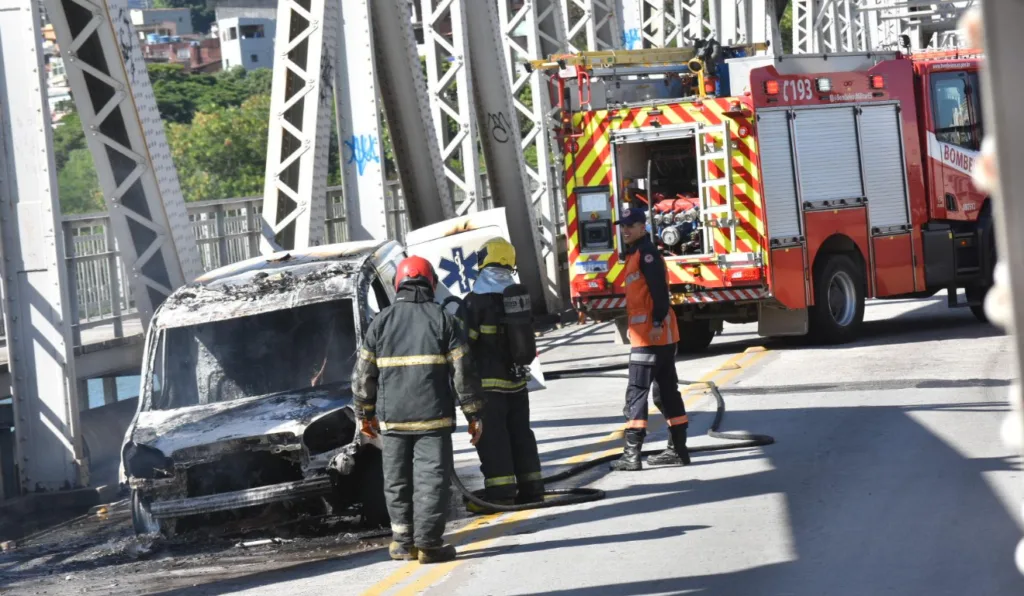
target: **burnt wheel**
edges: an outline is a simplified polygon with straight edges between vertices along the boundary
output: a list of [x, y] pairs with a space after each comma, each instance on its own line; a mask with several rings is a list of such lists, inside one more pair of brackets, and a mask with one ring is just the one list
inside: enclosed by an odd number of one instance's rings
[[815, 267], [814, 291], [815, 303], [810, 309], [810, 332], [813, 340], [827, 344], [837, 344], [849, 342], [857, 337], [863, 321], [865, 301], [864, 275], [858, 263], [850, 256], [846, 254], [823, 255], [822, 261]]
[[715, 333], [710, 320], [709, 320], [678, 321], [679, 338], [678, 345], [678, 353], [683, 354], [689, 354], [698, 353], [706, 350], [714, 338]]
[[361, 513], [363, 522], [373, 526], [386, 527], [390, 525], [390, 517], [386, 505], [383, 486], [382, 452], [371, 446], [367, 446], [359, 453], [354, 474], [357, 485], [358, 497], [361, 504]]

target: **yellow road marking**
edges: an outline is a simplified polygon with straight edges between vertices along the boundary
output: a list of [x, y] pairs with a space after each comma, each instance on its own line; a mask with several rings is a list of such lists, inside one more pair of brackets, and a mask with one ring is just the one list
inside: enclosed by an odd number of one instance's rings
[[[394, 586], [400, 584], [417, 571], [421, 569], [420, 564], [416, 561], [411, 561], [364, 592], [362, 596], [379, 596]], [[506, 514], [502, 513], [496, 513], [483, 516], [466, 525], [459, 529], [450, 536], [451, 540], [457, 537], [465, 538], [477, 529], [499, 519]]]
[[[398, 595], [417, 594], [425, 590], [454, 570], [458, 566], [465, 563], [465, 559], [457, 559], [450, 562], [434, 565], [430, 571], [396, 593]], [[518, 523], [535, 514], [538, 510], [528, 510], [512, 513], [500, 522], [501, 529], [506, 531]], [[459, 549], [459, 554], [464, 555], [471, 552], [484, 549], [505, 535], [504, 531], [502, 533], [480, 541], [472, 542]]]
[[[483, 516], [454, 532], [449, 539], [459, 547], [459, 555], [483, 549], [507, 534], [508, 530], [540, 510], [528, 510], [506, 514], [500, 513]], [[767, 355], [768, 350], [762, 346], [755, 346], [733, 356], [695, 382], [687, 385], [682, 393], [685, 405], [689, 406], [707, 391], [706, 383], [713, 380], [718, 385], [724, 385]], [[437, 565], [398, 591], [399, 595], [420, 593], [450, 573], [466, 560], [457, 560]], [[364, 592], [362, 596], [378, 596], [405, 581], [423, 568], [418, 562], [413, 561], [404, 565], [392, 574]], [[565, 460], [565, 464], [577, 464], [592, 458], [600, 458], [618, 453], [621, 449], [617, 447], [594, 453], [595, 449], [605, 444], [623, 438], [624, 427], [588, 445], [586, 452]], [[475, 540], [478, 529], [494, 521], [493, 526], [483, 533], [488, 537]], [[665, 420], [659, 418], [651, 425], [658, 430]], [[462, 540], [455, 541], [455, 536], [469, 540], [464, 545]], [[723, 373], [722, 377], [715, 381], [715, 377]], [[563, 462], [550, 462], [558, 465]], [[692, 394], [699, 391], [699, 395]]]

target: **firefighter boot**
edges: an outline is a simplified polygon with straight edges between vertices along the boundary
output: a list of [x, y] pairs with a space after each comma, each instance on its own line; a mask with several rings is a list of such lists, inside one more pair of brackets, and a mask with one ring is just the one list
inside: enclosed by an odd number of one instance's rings
[[621, 458], [611, 463], [610, 467], [614, 471], [640, 471], [642, 467], [640, 458], [641, 450], [644, 438], [644, 433], [631, 429], [626, 431], [624, 449]]
[[687, 435], [688, 425], [684, 424], [670, 427], [669, 429], [671, 441], [670, 444], [683, 465], [690, 465], [691, 461], [687, 446]]
[[427, 548], [418, 548], [418, 559], [420, 564], [430, 564], [451, 561], [456, 558], [456, 550], [454, 546], [446, 544], [439, 547]]
[[389, 554], [391, 559], [408, 561], [415, 560], [418, 556], [419, 552], [417, 548], [413, 547], [408, 547], [396, 541], [392, 541], [389, 546]]
[[651, 466], [680, 465], [683, 461], [675, 450], [672, 435], [670, 434], [666, 449], [660, 453], [647, 458], [647, 464]]

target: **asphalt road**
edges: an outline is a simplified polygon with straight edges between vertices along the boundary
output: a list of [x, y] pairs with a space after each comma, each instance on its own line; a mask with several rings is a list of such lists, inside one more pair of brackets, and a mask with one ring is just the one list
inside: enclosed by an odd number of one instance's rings
[[[757, 338], [755, 326], [728, 326], [706, 356], [677, 363], [681, 378], [718, 382], [729, 406], [723, 430], [746, 430], [775, 436], [776, 445], [696, 456], [692, 467], [646, 469], [640, 473], [610, 473], [603, 466], [574, 481], [607, 490], [607, 499], [579, 506], [457, 520], [449, 530], [462, 555], [453, 563], [429, 567], [389, 561], [381, 549], [295, 564], [285, 569], [272, 569], [273, 553], [241, 577], [197, 581], [168, 591], [153, 584], [135, 583], [137, 590], [180, 594], [315, 595], [324, 594], [623, 594], [880, 595], [884, 594], [983, 595], [1024, 594], [1024, 579], [1013, 566], [1013, 548], [1024, 533], [1020, 517], [1024, 488], [1019, 459], [1000, 443], [998, 429], [1007, 408], [1005, 396], [1012, 371], [1009, 341], [993, 328], [976, 323], [967, 310], [947, 311], [944, 296], [932, 300], [871, 303], [864, 340], [847, 346], [823, 348]], [[534, 425], [547, 471], [619, 449], [625, 371], [612, 371], [597, 377], [551, 380], [547, 390], [532, 394]], [[610, 344], [610, 328], [592, 326], [566, 328], [543, 339], [545, 370], [623, 360], [627, 348]], [[702, 435], [710, 424], [712, 401], [695, 389], [686, 396], [692, 414], [691, 445], [714, 441]], [[470, 483], [479, 483], [474, 454], [462, 432], [456, 438], [457, 467]], [[661, 446], [666, 435], [660, 423], [647, 446]], [[62, 590], [50, 583], [47, 594], [80, 593], [82, 588]]]

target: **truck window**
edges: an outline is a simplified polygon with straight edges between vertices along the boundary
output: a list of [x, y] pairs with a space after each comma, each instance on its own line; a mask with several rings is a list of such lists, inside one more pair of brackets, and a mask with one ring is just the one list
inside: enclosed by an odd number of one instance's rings
[[963, 148], [976, 151], [980, 149], [980, 142], [983, 132], [978, 91], [979, 86], [977, 72], [951, 72], [932, 75], [932, 99], [936, 138], [940, 141], [956, 145]]

